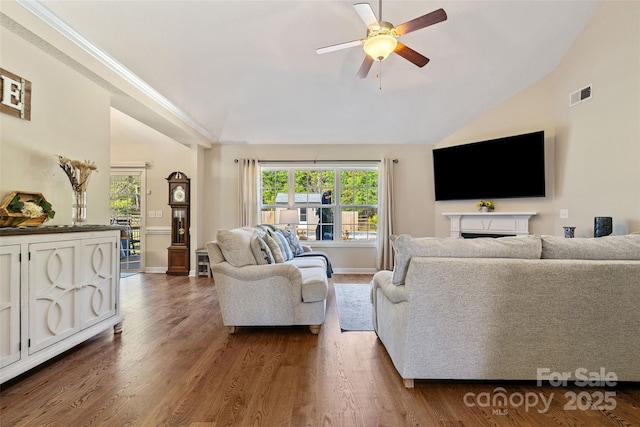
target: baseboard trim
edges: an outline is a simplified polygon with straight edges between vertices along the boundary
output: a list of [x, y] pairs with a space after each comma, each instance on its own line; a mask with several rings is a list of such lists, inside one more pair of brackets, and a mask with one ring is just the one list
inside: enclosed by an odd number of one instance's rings
[[171, 233], [171, 227], [169, 226], [149, 226], [145, 227], [144, 231], [146, 235], [170, 235]]
[[334, 268], [333, 270], [334, 274], [375, 274], [378, 270], [374, 268]]
[[147, 267], [144, 272], [147, 273], [160, 273], [165, 274], [167, 270], [167, 268], [165, 267]]

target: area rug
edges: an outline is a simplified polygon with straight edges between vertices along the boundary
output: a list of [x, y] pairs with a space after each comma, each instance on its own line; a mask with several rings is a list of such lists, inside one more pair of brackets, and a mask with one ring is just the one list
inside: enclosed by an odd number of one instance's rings
[[335, 284], [334, 286], [338, 312], [339, 324], [342, 331], [373, 331], [372, 312], [372, 307], [370, 295], [371, 284]]

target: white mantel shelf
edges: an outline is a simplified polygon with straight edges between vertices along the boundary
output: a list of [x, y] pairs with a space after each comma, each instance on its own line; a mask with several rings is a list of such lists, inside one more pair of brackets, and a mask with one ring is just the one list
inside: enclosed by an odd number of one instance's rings
[[451, 237], [462, 237], [462, 233], [487, 234], [494, 234], [513, 235], [520, 236], [529, 234], [529, 219], [533, 216], [537, 215], [537, 212], [463, 212], [461, 213], [445, 213], [441, 214], [450, 218], [451, 224]]

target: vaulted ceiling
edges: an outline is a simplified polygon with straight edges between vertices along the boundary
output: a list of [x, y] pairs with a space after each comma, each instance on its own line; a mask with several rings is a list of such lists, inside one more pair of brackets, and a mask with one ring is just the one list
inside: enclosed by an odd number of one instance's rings
[[[421, 69], [395, 54], [379, 64], [375, 62], [367, 79], [354, 78], [365, 55], [361, 46], [317, 56], [315, 48], [366, 37], [366, 27], [352, 6], [355, 1], [135, 1], [46, 1], [41, 3], [207, 129], [212, 143], [288, 144], [436, 143], [488, 110], [553, 71], [600, 4], [596, 1], [383, 1], [383, 19], [397, 25], [441, 7], [445, 9], [449, 20], [403, 36], [400, 41], [432, 60]], [[378, 15], [379, 3], [371, 0], [371, 5]]]

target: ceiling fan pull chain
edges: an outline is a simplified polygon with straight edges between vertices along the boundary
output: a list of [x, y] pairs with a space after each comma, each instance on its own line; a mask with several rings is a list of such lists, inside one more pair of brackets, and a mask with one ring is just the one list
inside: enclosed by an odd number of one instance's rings
[[379, 70], [378, 74], [379, 82], [379, 89], [381, 92], [382, 88], [382, 70], [381, 72], [382, 61], [378, 61], [379, 65]]

